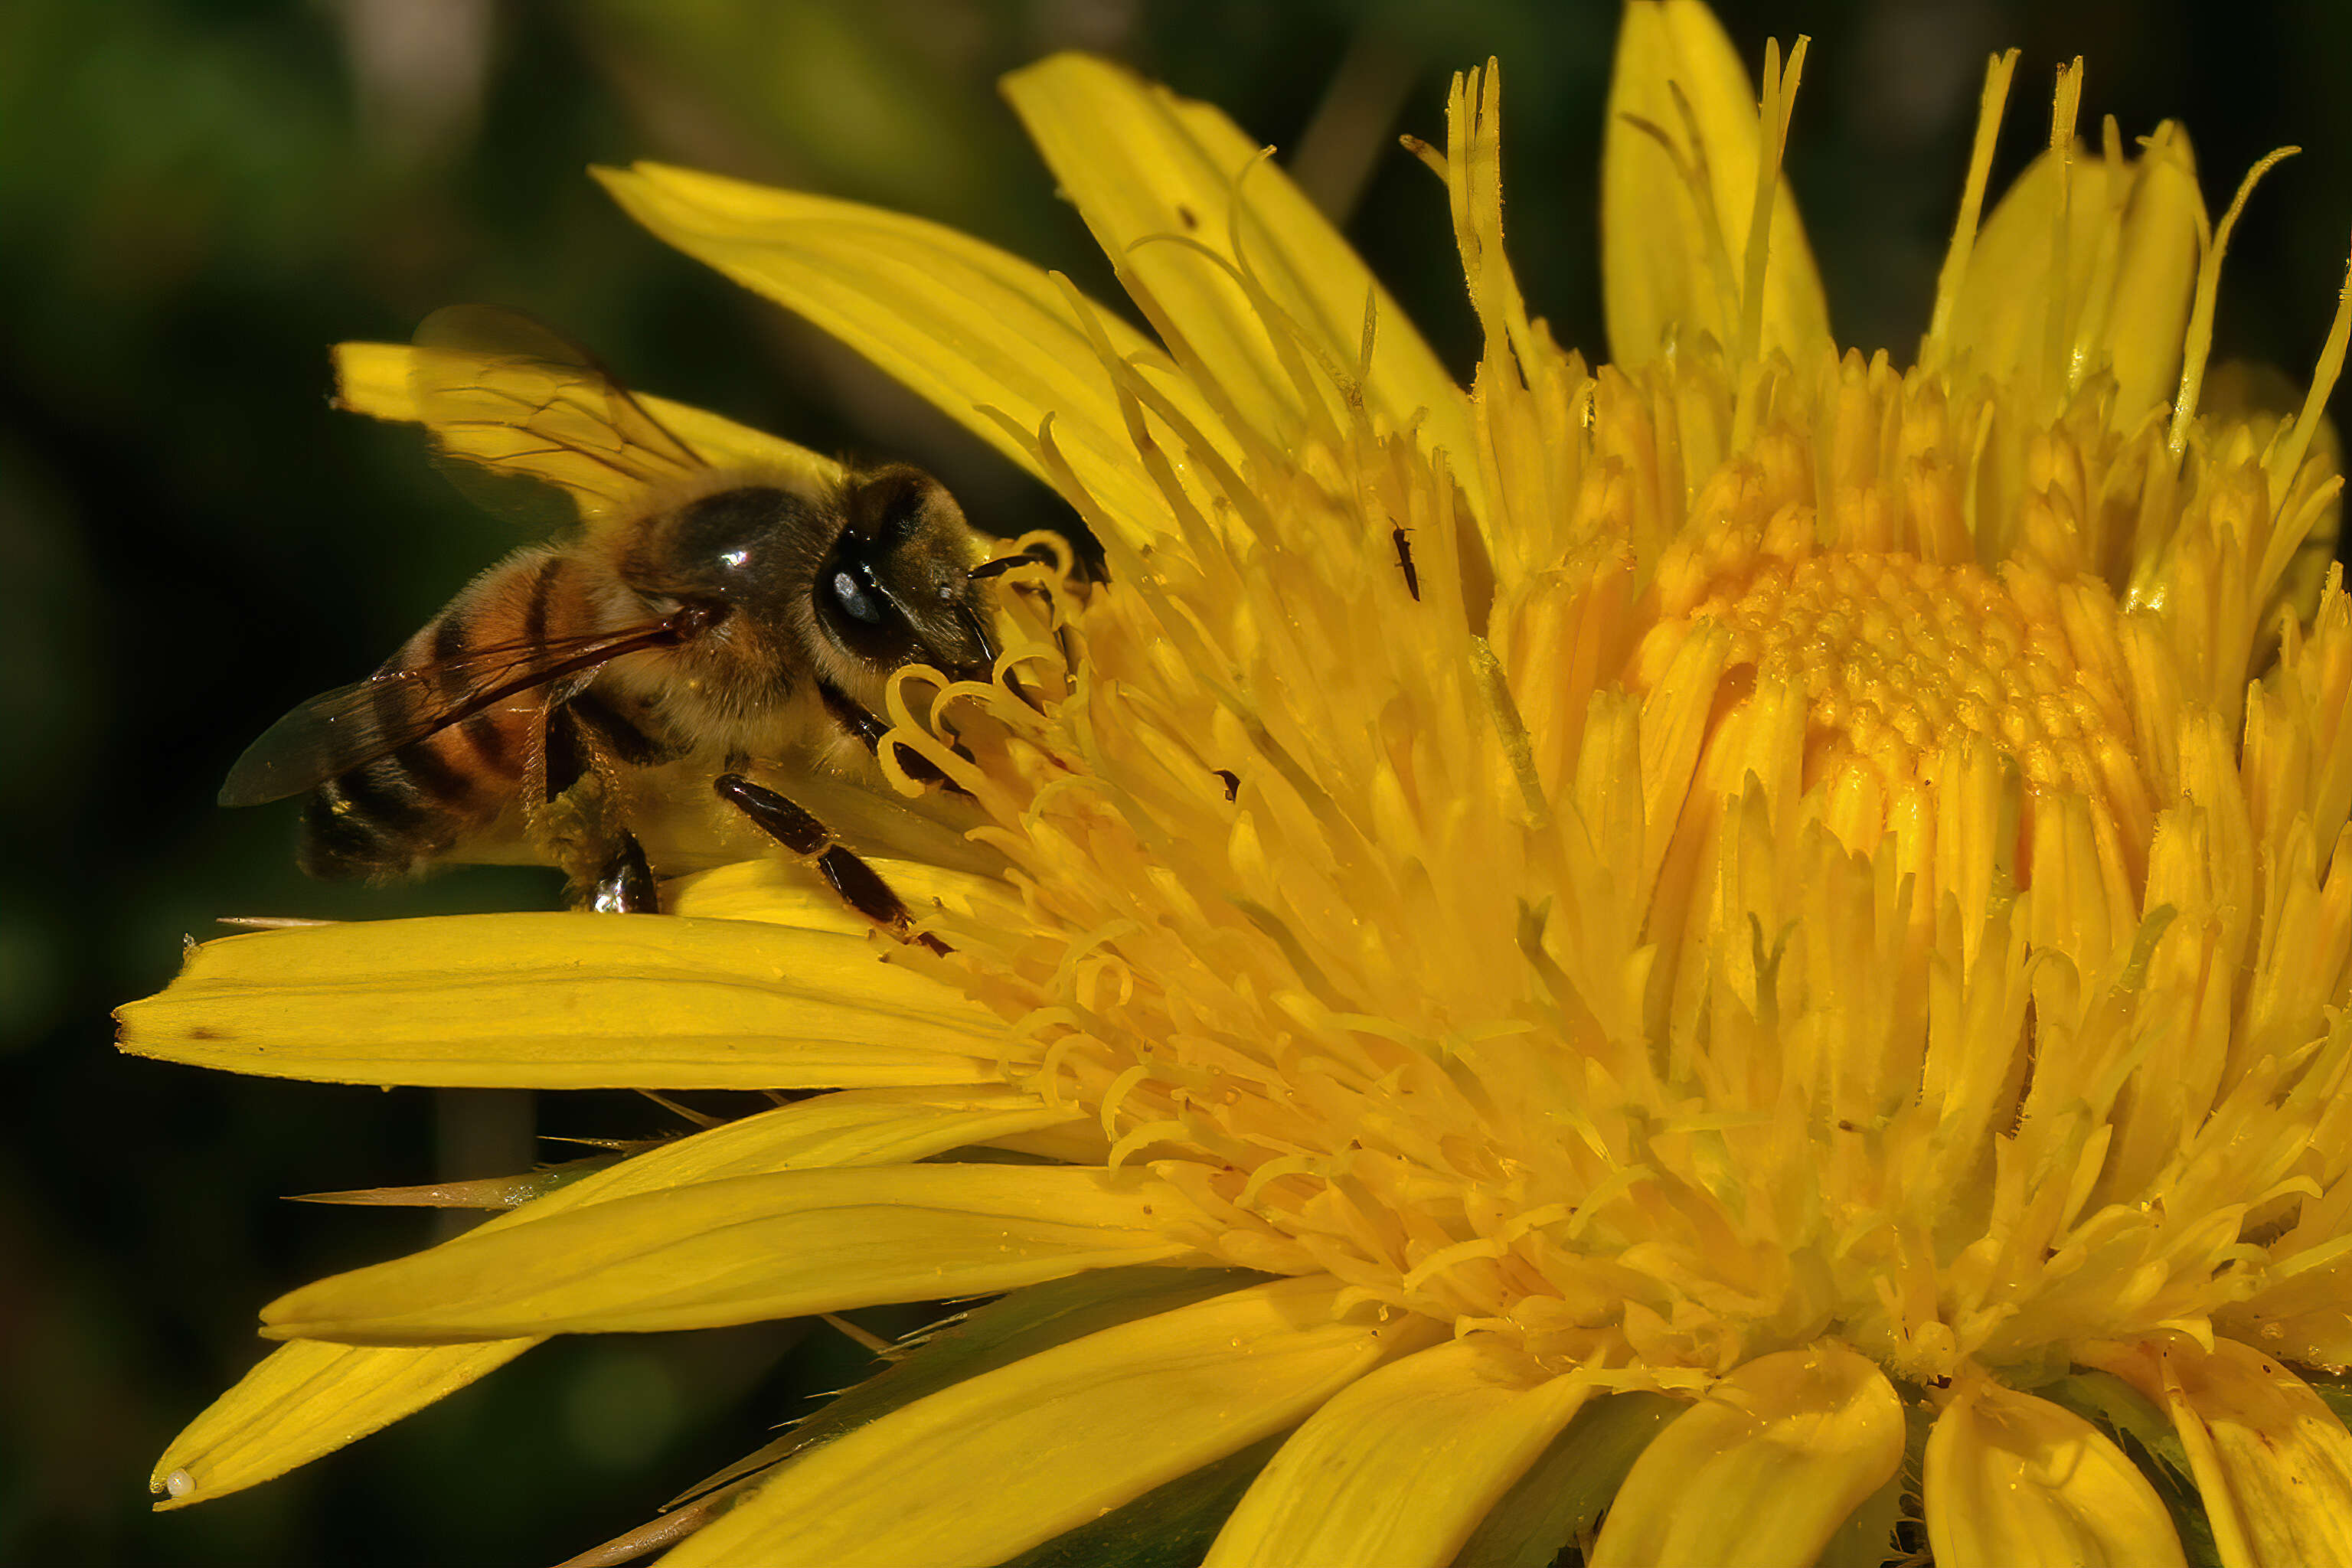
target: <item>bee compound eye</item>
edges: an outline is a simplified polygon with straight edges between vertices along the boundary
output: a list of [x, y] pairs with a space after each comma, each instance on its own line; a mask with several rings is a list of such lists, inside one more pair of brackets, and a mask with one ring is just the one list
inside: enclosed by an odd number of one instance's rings
[[827, 587], [839, 609], [853, 620], [870, 626], [879, 626], [883, 619], [881, 606], [852, 573], [845, 569], [835, 568], [828, 580]]

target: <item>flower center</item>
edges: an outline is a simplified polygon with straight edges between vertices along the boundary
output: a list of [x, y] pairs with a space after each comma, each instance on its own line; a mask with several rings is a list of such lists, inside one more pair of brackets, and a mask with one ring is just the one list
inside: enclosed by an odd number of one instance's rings
[[[1747, 768], [1762, 769], [1761, 734], [1734, 721], [1764, 688], [1793, 695], [1804, 716], [1798, 773], [1803, 786], [1870, 800], [1864, 809], [1832, 809], [1830, 819], [1849, 849], [1868, 854], [1880, 830], [1933, 811], [1935, 790], [1970, 747], [1985, 747], [2013, 763], [2028, 795], [2021, 830], [2030, 834], [2035, 797], [2063, 794], [2086, 802], [2124, 870], [2141, 863], [2154, 823], [2153, 795], [2136, 749], [2119, 612], [2110, 589], [2087, 576], [2066, 583], [2016, 559], [1994, 572], [1973, 563], [1941, 563], [1910, 552], [1821, 551], [1799, 530], [1727, 529], [1660, 572], [1654, 620], [1628, 671], [1628, 687], [1645, 693], [1664, 679], [1676, 652], [1708, 626], [1728, 635], [1714, 729], [1741, 731], [1741, 756], [1716, 774], [1720, 786], [1736, 789]], [[2019, 881], [2030, 877], [2030, 857], [2019, 857]]]
[[2105, 792], [2097, 753], [2102, 746], [2125, 744], [2128, 725], [2114, 685], [2079, 661], [2052, 604], [2030, 608], [2001, 580], [1973, 564], [1945, 567], [1906, 553], [1839, 554], [1787, 563], [1770, 561], [1717, 583], [1694, 614], [1715, 617], [1733, 634], [1730, 667], [1752, 666], [1759, 679], [1784, 681], [1803, 691], [1809, 714], [1804, 773], [1807, 785], [1855, 767], [1870, 767], [1890, 789], [1926, 777], [1936, 756], [1953, 742], [1980, 736], [2013, 757], [2028, 781], [2097, 797]]

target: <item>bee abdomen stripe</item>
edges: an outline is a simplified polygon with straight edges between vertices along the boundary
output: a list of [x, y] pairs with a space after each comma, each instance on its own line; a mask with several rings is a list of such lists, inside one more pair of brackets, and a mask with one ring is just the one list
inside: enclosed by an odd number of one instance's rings
[[[465, 683], [458, 673], [459, 664], [473, 651], [466, 617], [454, 606], [446, 610], [419, 637], [430, 663], [443, 671], [437, 684], [443, 698], [458, 696]], [[495, 713], [486, 711], [469, 716], [455, 727], [482, 768], [499, 776], [516, 776], [520, 771], [507, 729]]]
[[435, 848], [417, 829], [427, 818], [411, 804], [382, 789], [363, 770], [321, 784], [305, 805], [301, 818], [301, 865], [312, 874], [332, 879], [404, 872]]
[[357, 822], [383, 836], [412, 836], [434, 816], [431, 808], [409, 782], [406, 770], [390, 758], [339, 776], [320, 787], [317, 797], [341, 820]]
[[[373, 784], [380, 787], [397, 780], [415, 794], [443, 804], [467, 800], [473, 793], [471, 781], [441, 755], [432, 736], [399, 747], [385, 759], [344, 774], [340, 781], [355, 799]], [[407, 689], [386, 683], [377, 688], [374, 700], [375, 715], [380, 730], [386, 732], [397, 731], [409, 721]]]
[[[428, 629], [430, 658], [438, 666], [449, 666], [463, 658], [469, 650], [468, 639], [461, 617], [446, 608]], [[445, 670], [440, 683], [446, 693], [455, 683], [451, 672]]]
[[458, 731], [483, 767], [501, 775], [511, 776], [520, 773], [506, 728], [493, 713], [486, 712], [469, 717], [458, 726]]

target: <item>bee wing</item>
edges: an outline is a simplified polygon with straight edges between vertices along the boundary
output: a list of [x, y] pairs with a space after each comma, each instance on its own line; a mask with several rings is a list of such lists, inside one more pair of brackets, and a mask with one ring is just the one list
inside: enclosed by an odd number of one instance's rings
[[265, 804], [303, 793], [533, 689], [593, 668], [626, 653], [677, 643], [686, 633], [676, 618], [591, 636], [485, 646], [459, 658], [383, 672], [319, 696], [285, 715], [252, 743], [236, 763], [218, 795], [219, 805], [233, 807]]
[[497, 512], [536, 512], [520, 498], [549, 486], [567, 496], [587, 523], [642, 512], [646, 493], [710, 467], [701, 455], [662, 424], [588, 352], [522, 312], [495, 307], [458, 306], [436, 311], [419, 327], [411, 384], [421, 416], [432, 430], [446, 471], [459, 489]]

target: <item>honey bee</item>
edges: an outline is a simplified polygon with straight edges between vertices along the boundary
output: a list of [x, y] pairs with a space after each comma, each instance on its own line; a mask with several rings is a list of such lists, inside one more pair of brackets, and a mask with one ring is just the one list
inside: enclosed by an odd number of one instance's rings
[[521, 548], [473, 581], [370, 678], [305, 702], [265, 732], [235, 764], [218, 797], [232, 807], [305, 795], [299, 862], [313, 876], [392, 879], [443, 859], [516, 811], [536, 844], [571, 875], [575, 902], [625, 912], [656, 908], [654, 876], [639, 840], [609, 803], [616, 773], [683, 760], [710, 766], [719, 795], [820, 869], [850, 903], [879, 922], [904, 928], [907, 913], [881, 879], [808, 813], [741, 772], [829, 731], [873, 752], [887, 729], [877, 716], [893, 671], [923, 663], [953, 679], [989, 679], [998, 654], [978, 542], [953, 498], [929, 475], [900, 463], [839, 472], [837, 477], [707, 460], [585, 353], [528, 317], [470, 306], [436, 313], [420, 331], [413, 380], [418, 405], [448, 466], [468, 465], [498, 480], [529, 477], [568, 492], [586, 523], [569, 542]]

